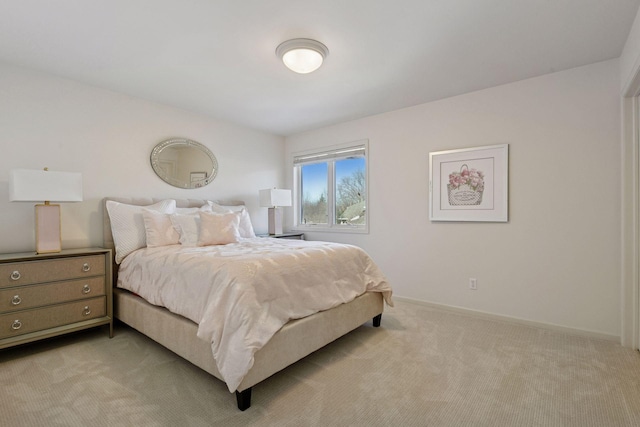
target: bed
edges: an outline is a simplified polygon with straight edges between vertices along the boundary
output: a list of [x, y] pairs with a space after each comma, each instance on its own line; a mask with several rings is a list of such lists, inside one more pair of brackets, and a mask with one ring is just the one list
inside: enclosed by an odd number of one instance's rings
[[[286, 321], [283, 326], [273, 325], [278, 330], [256, 349], [252, 351], [248, 370], [232, 380], [229, 379], [228, 366], [219, 364], [220, 352], [215, 359], [212, 349], [221, 336], [213, 334], [216, 339], [207, 340], [197, 336], [207, 322], [195, 322], [190, 313], [177, 314], [169, 310], [152, 297], [146, 296], [153, 304], [141, 297], [137, 292], [142, 282], [156, 280], [146, 275], [139, 275], [138, 259], [163, 263], [164, 258], [191, 262], [195, 252], [204, 252], [213, 258], [212, 252], [218, 251], [215, 258], [220, 258], [220, 250], [233, 251], [248, 251], [256, 254], [274, 248], [283, 252], [302, 250], [303, 243], [284, 242], [280, 239], [241, 239], [243, 243], [236, 243], [208, 248], [184, 248], [176, 244], [175, 254], [173, 247], [136, 248], [122, 258], [114, 257], [114, 317], [142, 333], [217, 378], [227, 383], [230, 391], [236, 394], [238, 408], [243, 411], [250, 407], [252, 387], [256, 384], [369, 321], [377, 328], [380, 324], [385, 300], [391, 304], [391, 291], [385, 281], [379, 281], [376, 288], [360, 292], [353, 298], [344, 295], [340, 296], [345, 301], [326, 309], [316, 310], [312, 314]], [[120, 198], [110, 197], [104, 199], [104, 245], [108, 248], [117, 248], [113, 237], [111, 219], [106, 202], [111, 201], [126, 207], [155, 206], [162, 199], [142, 198]], [[239, 201], [209, 201], [197, 199], [177, 199], [174, 206], [179, 210], [196, 209], [211, 204], [238, 212], [244, 204]], [[308, 242], [303, 245], [314, 247], [317, 252], [334, 248]], [[183, 275], [175, 280], [188, 280], [190, 284], [196, 282]], [[118, 287], [118, 275], [122, 275], [119, 286], [128, 287], [136, 292]], [[144, 270], [155, 271], [160, 270], [152, 265]], [[179, 307], [173, 311], [181, 313]], [[298, 304], [291, 304], [297, 310]], [[201, 267], [192, 267], [192, 271]]]

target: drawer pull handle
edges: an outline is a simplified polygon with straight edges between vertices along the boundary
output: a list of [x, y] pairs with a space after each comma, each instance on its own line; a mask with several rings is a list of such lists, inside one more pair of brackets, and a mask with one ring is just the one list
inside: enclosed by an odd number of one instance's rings
[[16, 306], [20, 304], [22, 301], [19, 295], [14, 295], [11, 301], [12, 305]]
[[83, 311], [83, 315], [87, 316], [91, 314], [91, 310], [90, 310], [89, 306], [85, 306]]
[[88, 263], [84, 263], [82, 267], [83, 272], [87, 272], [90, 271], [90, 265]]
[[22, 326], [22, 322], [21, 324], [20, 320], [15, 320], [11, 326], [13, 330], [19, 330]]
[[11, 277], [11, 279], [15, 281], [15, 280], [19, 280], [21, 277], [21, 276], [20, 272], [16, 270], [17, 271], [13, 271], [10, 277]]
[[91, 289], [89, 285], [87, 284], [84, 285], [82, 290], [83, 294], [87, 294], [91, 292]]

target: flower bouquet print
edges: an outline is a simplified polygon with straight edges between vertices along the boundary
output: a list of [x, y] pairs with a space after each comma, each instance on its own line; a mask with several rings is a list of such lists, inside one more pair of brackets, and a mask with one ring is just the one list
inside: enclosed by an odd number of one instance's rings
[[484, 189], [484, 173], [474, 168], [470, 169], [466, 164], [462, 164], [460, 171], [454, 171], [449, 174], [449, 182], [447, 185], [449, 204], [453, 206], [469, 206], [480, 205], [482, 202], [482, 197]]
[[508, 144], [429, 152], [429, 168], [430, 172], [429, 187], [429, 220], [434, 221], [471, 221], [494, 222], [508, 222]]

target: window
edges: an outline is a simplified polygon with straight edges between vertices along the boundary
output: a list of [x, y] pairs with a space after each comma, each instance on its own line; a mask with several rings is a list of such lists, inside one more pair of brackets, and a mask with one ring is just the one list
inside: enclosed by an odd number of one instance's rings
[[355, 143], [332, 147], [324, 151], [307, 152], [294, 154], [293, 158], [295, 190], [295, 228], [337, 231], [351, 231], [364, 232], [368, 231], [367, 192], [367, 157], [368, 145], [367, 141], [359, 141]]

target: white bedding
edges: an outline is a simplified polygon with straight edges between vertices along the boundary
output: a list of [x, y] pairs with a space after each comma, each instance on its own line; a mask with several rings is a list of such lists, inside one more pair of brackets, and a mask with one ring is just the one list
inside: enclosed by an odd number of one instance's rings
[[186, 247], [179, 245], [140, 249], [127, 256], [120, 265], [117, 286], [134, 292], [153, 304], [162, 306], [199, 324], [198, 337], [210, 342], [217, 367], [231, 392], [235, 391], [253, 364], [255, 352], [262, 348], [277, 331], [290, 320], [304, 317], [349, 302], [367, 291], [381, 291], [388, 305], [392, 305], [391, 297], [392, 291], [384, 276], [368, 255], [359, 247], [334, 243], [266, 238], [256, 238], [225, 245], [198, 247]]

